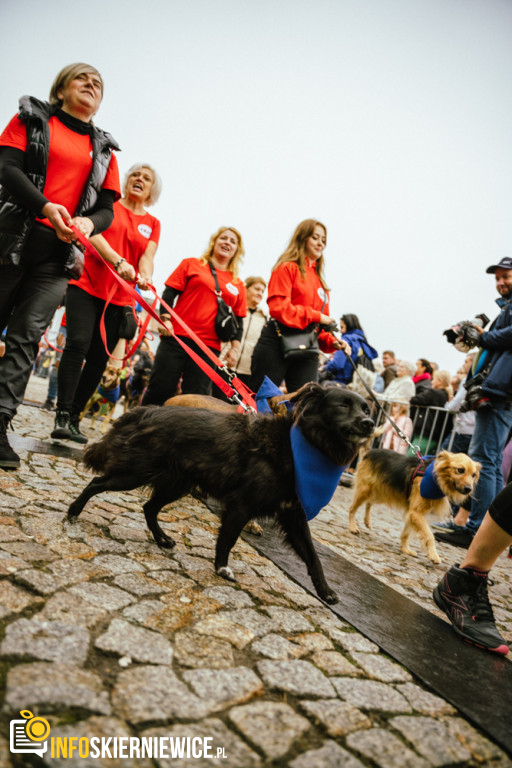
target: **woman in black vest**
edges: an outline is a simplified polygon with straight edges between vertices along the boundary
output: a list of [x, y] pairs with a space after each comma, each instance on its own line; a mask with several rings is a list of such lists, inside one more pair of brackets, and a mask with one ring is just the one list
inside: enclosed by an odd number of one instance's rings
[[86, 64], [79, 63], [65, 67], [57, 76], [51, 88], [49, 103], [25, 95], [20, 100], [20, 109], [0, 135], [0, 332], [7, 326], [5, 355], [0, 360], [0, 469], [18, 468], [20, 460], [7, 441], [6, 430], [23, 398], [40, 339], [64, 295], [69, 277], [79, 275], [82, 259], [80, 252], [73, 244], [75, 237], [69, 225], [75, 225], [86, 237], [104, 231], [112, 221], [114, 200], [121, 196], [117, 162], [111, 150], [119, 148], [110, 135], [95, 127], [91, 120], [99, 108], [103, 93], [103, 81], [96, 69]]

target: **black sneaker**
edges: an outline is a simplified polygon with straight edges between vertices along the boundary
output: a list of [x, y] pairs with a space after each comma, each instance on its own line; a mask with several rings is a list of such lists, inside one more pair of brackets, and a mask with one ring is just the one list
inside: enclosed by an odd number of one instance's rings
[[76, 416], [71, 416], [68, 427], [71, 434], [70, 439], [78, 443], [85, 444], [88, 442], [88, 438], [84, 434], [80, 432], [79, 425], [80, 419], [78, 415]]
[[487, 588], [490, 581], [486, 572], [462, 568], [454, 565], [444, 576], [433, 592], [433, 597], [437, 606], [446, 613], [451, 622], [455, 632], [468, 642], [478, 647], [504, 655], [508, 654], [509, 648], [505, 641], [496, 628], [492, 607], [488, 595]]
[[56, 411], [54, 429], [51, 433], [51, 438], [56, 439], [72, 439], [72, 435], [69, 426], [69, 422], [70, 416], [69, 412], [65, 411]]
[[47, 399], [43, 405], [42, 404], [42, 409], [49, 411], [54, 411], [55, 409], [55, 402], [49, 398], [47, 398]]
[[468, 549], [473, 539], [474, 534], [465, 527], [461, 527], [453, 530], [444, 532], [440, 531], [435, 531], [434, 536], [436, 540], [458, 547]]
[[20, 465], [20, 457], [15, 452], [9, 444], [6, 433], [7, 428], [11, 421], [11, 418], [8, 414], [0, 413], [0, 468], [5, 469], [17, 469]]

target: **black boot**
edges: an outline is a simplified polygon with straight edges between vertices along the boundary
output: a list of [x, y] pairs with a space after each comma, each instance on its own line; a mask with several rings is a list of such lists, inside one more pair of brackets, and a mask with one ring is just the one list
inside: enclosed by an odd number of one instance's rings
[[17, 469], [20, 465], [20, 458], [14, 451], [9, 444], [6, 433], [12, 417], [8, 414], [4, 413], [0, 413], [0, 468], [5, 469]]
[[69, 430], [71, 434], [71, 440], [78, 443], [85, 444], [88, 442], [88, 438], [84, 434], [80, 432], [79, 426], [80, 420], [79, 414], [70, 416], [69, 425]]
[[66, 411], [59, 411], [59, 409], [56, 413], [55, 420], [54, 429], [51, 433], [51, 438], [58, 439], [72, 439], [72, 435], [69, 426], [70, 414]]
[[487, 585], [492, 583], [488, 578], [487, 572], [469, 568], [460, 568], [455, 564], [444, 576], [433, 592], [434, 600], [439, 608], [445, 612], [450, 620], [455, 631], [469, 643], [496, 653], [506, 655], [510, 649], [496, 627], [492, 608], [488, 596]]

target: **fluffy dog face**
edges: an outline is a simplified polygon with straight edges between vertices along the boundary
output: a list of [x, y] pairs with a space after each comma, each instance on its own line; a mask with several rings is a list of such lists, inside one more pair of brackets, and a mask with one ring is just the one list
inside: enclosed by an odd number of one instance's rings
[[369, 405], [362, 397], [347, 389], [336, 387], [324, 388], [317, 384], [310, 382], [289, 399], [294, 403], [293, 420], [300, 428], [305, 438], [334, 462], [343, 466], [351, 461], [361, 444], [366, 442], [373, 434], [375, 426], [371, 418]]
[[447, 451], [442, 451], [438, 455], [435, 461], [435, 474], [440, 488], [449, 499], [460, 504], [468, 495], [472, 493], [478, 481], [481, 465], [473, 460], [465, 454], [461, 453], [454, 454]]

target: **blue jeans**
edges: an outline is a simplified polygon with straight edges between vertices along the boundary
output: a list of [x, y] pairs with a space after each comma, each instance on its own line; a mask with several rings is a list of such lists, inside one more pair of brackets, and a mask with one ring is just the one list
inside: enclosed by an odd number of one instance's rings
[[479, 480], [475, 490], [471, 506], [471, 511], [466, 527], [471, 533], [475, 533], [478, 529], [487, 510], [493, 500], [503, 488], [504, 482], [501, 467], [502, 455], [512, 423], [512, 407], [505, 408], [504, 401], [493, 400], [493, 409], [486, 409], [477, 412], [475, 428], [469, 451], [471, 458], [481, 463], [482, 467]]

